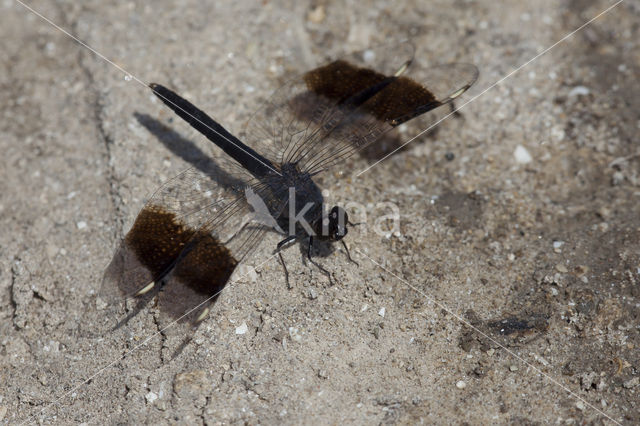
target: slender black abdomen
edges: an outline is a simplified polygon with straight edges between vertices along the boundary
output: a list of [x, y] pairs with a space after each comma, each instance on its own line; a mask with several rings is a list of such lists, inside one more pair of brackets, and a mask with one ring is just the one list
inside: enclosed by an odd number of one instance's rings
[[277, 172], [275, 167], [271, 162], [243, 143], [237, 138], [230, 133], [204, 112], [188, 101], [169, 89], [161, 85], [152, 82], [149, 86], [160, 99], [179, 116], [214, 143], [257, 178], [263, 177], [269, 173]]

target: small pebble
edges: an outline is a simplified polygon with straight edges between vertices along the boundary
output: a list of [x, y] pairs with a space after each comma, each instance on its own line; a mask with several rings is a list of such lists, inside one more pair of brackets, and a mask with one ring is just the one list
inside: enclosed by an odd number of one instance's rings
[[606, 220], [607, 219], [611, 218], [612, 214], [612, 213], [611, 209], [605, 206], [603, 206], [596, 211], [597, 215]]
[[314, 300], [318, 297], [317, 292], [315, 289], [311, 288], [308, 292], [308, 298], [312, 300]]
[[518, 371], [518, 366], [516, 365], [511, 365], [509, 368], [509, 370], [513, 372]]
[[302, 336], [298, 328], [296, 327], [289, 327], [289, 337], [290, 337], [292, 341], [299, 342], [302, 340]]
[[[370, 49], [369, 49], [363, 52], [363, 58], [366, 63], [372, 63], [375, 59], [376, 61], [376, 55], [374, 51]], [[402, 126], [403, 125], [399, 126], [402, 127]]]
[[568, 269], [562, 264], [557, 264], [556, 267], [557, 271], [561, 273], [567, 273], [568, 271]]
[[378, 327], [374, 327], [372, 331], [372, 333], [376, 339], [379, 339], [380, 333], [380, 328]]
[[240, 326], [236, 327], [235, 332], [235, 334], [239, 335], [243, 335], [244, 334], [248, 331], [248, 327], [245, 321]]
[[617, 172], [614, 172], [611, 179], [611, 183], [613, 186], [617, 186], [623, 183], [625, 179], [625, 175], [621, 172], [619, 171], [615, 171]]
[[531, 162], [532, 158], [530, 154], [524, 146], [518, 145], [515, 150], [514, 152], [514, 156], [517, 162], [521, 164], [526, 164]]
[[589, 271], [589, 267], [585, 265], [579, 265], [575, 267], [574, 272], [575, 272], [577, 276], [581, 277], [588, 273]]
[[587, 87], [583, 86], [575, 86], [568, 94], [568, 96], [571, 97], [581, 95], [587, 95], [591, 92], [590, 91]]
[[158, 395], [151, 391], [145, 395], [145, 400], [146, 398], [147, 403], [151, 404], [157, 400], [158, 399]]
[[547, 360], [540, 356], [535, 354], [532, 354], [536, 360], [540, 363], [545, 366], [548, 366], [549, 364], [549, 362]]
[[566, 134], [564, 129], [558, 126], [556, 126], [552, 128], [550, 133], [552, 138], [557, 142], [559, 142], [565, 139]]
[[77, 224], [77, 228], [80, 230], [82, 230], [86, 228], [87, 227], [87, 223], [84, 221], [79, 221]]
[[461, 380], [456, 383], [456, 387], [460, 389], [464, 389], [466, 387], [466, 383], [463, 381]]
[[583, 401], [579, 400], [576, 404], [576, 408], [582, 411], [583, 409], [584, 411], [585, 406]]
[[308, 13], [308, 20], [314, 23], [318, 24], [323, 22], [326, 16], [324, 8], [322, 5], [318, 6]]
[[385, 307], [383, 307], [379, 310], [378, 314], [379, 316], [384, 317], [386, 312], [386, 311]]

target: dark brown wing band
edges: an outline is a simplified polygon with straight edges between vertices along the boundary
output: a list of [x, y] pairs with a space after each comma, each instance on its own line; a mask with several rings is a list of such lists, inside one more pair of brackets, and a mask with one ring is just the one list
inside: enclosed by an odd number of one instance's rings
[[156, 281], [166, 275], [176, 265], [173, 273], [175, 278], [198, 293], [206, 295], [214, 294], [224, 286], [238, 263], [225, 246], [209, 233], [202, 231], [195, 231], [179, 221], [174, 213], [166, 211], [161, 206], [147, 205], [139, 214], [132, 228], [125, 238], [125, 245], [135, 256], [142, 265], [147, 268]]
[[[339, 60], [307, 72], [303, 77], [308, 89], [312, 92], [343, 104], [354, 103], [353, 108], [360, 108], [372, 115], [377, 119], [396, 126], [441, 105], [432, 92], [414, 81], [406, 77], [388, 77], [369, 69], [358, 67], [343, 60]], [[359, 102], [352, 101], [360, 98]]]

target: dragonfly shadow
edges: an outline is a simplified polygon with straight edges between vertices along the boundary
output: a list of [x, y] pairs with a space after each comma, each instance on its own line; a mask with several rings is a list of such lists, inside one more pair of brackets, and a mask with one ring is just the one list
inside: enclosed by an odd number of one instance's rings
[[204, 151], [198, 147], [195, 143], [181, 135], [160, 121], [146, 114], [137, 112], [133, 114], [137, 121], [152, 134], [168, 149], [173, 153], [209, 176], [219, 184], [226, 186], [233, 186], [242, 184], [239, 180], [225, 172], [212, 157], [211, 154]]
[[[134, 116], [138, 122], [158, 139], [167, 149], [193, 166], [204, 172], [218, 183], [234, 185], [239, 182], [229, 175], [220, 167], [216, 163], [210, 154], [200, 149], [195, 143], [181, 135], [160, 121], [146, 114], [135, 112]], [[317, 257], [326, 258], [334, 252], [334, 247], [330, 242], [319, 240], [314, 240], [312, 251], [312, 256]], [[303, 263], [307, 259], [308, 249], [308, 244], [297, 244], [299, 248]], [[374, 159], [385, 154], [373, 149], [364, 157]], [[390, 136], [388, 141], [395, 141], [394, 148], [400, 144], [395, 136]], [[282, 226], [286, 228], [287, 224], [280, 224]]]
[[[198, 229], [183, 228], [184, 244], [194, 236], [201, 243], [194, 250], [193, 258], [218, 259], [218, 267], [209, 265], [210, 273], [219, 278], [204, 294], [192, 285], [194, 280], [192, 271], [195, 266], [190, 264], [181, 269], [177, 268], [171, 276], [171, 285], [165, 286], [165, 278], [160, 279], [155, 285], [149, 288], [141, 288], [141, 283], [149, 281], [155, 273], [146, 275], [141, 272], [144, 268], [134, 266], [139, 264], [136, 251], [129, 245], [135, 240], [141, 244], [147, 241], [138, 234], [122, 241], [105, 273], [99, 296], [107, 303], [108, 317], [103, 326], [90, 332], [82, 332], [90, 337], [97, 337], [126, 330], [129, 326], [129, 322], [149, 306], [162, 312], [162, 321], [156, 321], [159, 328], [169, 327], [163, 335], [174, 342], [171, 346], [176, 348], [170, 358], [175, 358], [187, 347], [206, 314], [218, 298], [218, 288], [222, 289], [235, 266], [235, 260], [225, 254], [223, 247], [214, 237], [204, 233], [200, 236]], [[224, 159], [219, 161], [209, 153], [201, 149], [193, 142], [147, 114], [135, 112], [134, 116], [136, 120], [174, 154], [184, 160], [195, 169], [217, 185], [230, 187], [243, 184], [238, 178], [224, 169]], [[178, 230], [174, 217], [169, 213], [147, 208], [148, 223], [155, 224], [159, 239], [165, 237], [163, 230]], [[125, 299], [135, 300], [123, 317], [121, 310]], [[114, 318], [120, 318], [114, 326], [110, 320]], [[187, 263], [191, 257], [187, 256], [182, 263]], [[191, 330], [187, 335], [183, 334], [186, 328]], [[177, 236], [169, 235], [174, 241]], [[205, 299], [211, 293], [210, 301]], [[170, 326], [175, 322], [177, 326]]]
[[[424, 117], [419, 117], [411, 125], [411, 130], [406, 134], [402, 134], [397, 130], [389, 132], [382, 137], [375, 143], [368, 146], [359, 151], [360, 157], [371, 163], [376, 162], [392, 153], [396, 154], [409, 149], [416, 144], [427, 143], [427, 141], [432, 141], [437, 140], [441, 127], [438, 126], [431, 128], [429, 123], [438, 121], [442, 119], [451, 112], [451, 119], [455, 119], [464, 120], [464, 115], [455, 109], [454, 103], [450, 102], [450, 108], [428, 112]], [[411, 144], [407, 144], [407, 140], [412, 140], [420, 134], [420, 137]], [[422, 132], [426, 129], [429, 129], [423, 135]]]

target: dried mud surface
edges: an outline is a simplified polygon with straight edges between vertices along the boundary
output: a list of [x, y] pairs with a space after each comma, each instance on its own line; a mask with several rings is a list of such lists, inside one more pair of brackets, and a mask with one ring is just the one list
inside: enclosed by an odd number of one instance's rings
[[[400, 230], [383, 237], [373, 231], [374, 222], [353, 228], [346, 240], [359, 266], [352, 265], [339, 248], [318, 259], [332, 272], [334, 284], [304, 262], [295, 246], [284, 253], [292, 279], [288, 289], [280, 265], [271, 255], [279, 236], [271, 234], [214, 306], [211, 314], [179, 356], [172, 359], [173, 337], [159, 331], [153, 307], [134, 318], [131, 338], [111, 334], [98, 339], [76, 332], [93, 328], [101, 313], [94, 298], [114, 249], [153, 190], [209, 150], [208, 143], [175, 118], [146, 89], [11, 0], [0, 4], [0, 109], [0, 421], [54, 424], [336, 424], [493, 423], [640, 424], [640, 44], [640, 3], [626, 1], [462, 108], [461, 112], [358, 178], [356, 173], [374, 163], [362, 156], [321, 181], [336, 201], [364, 203], [370, 219], [394, 202], [401, 214]], [[417, 47], [417, 66], [458, 60], [477, 64], [481, 76], [458, 107], [614, 3], [605, 1], [536, 2], [424, 1], [329, 1], [187, 2], [32, 2], [31, 6], [140, 78], [170, 85], [237, 133], [256, 108], [286, 79], [332, 57], [393, 39], [410, 37]], [[406, 139], [419, 130], [419, 121], [399, 136]], [[147, 345], [127, 353], [153, 334]], [[247, 333], [235, 333], [245, 323]]]

